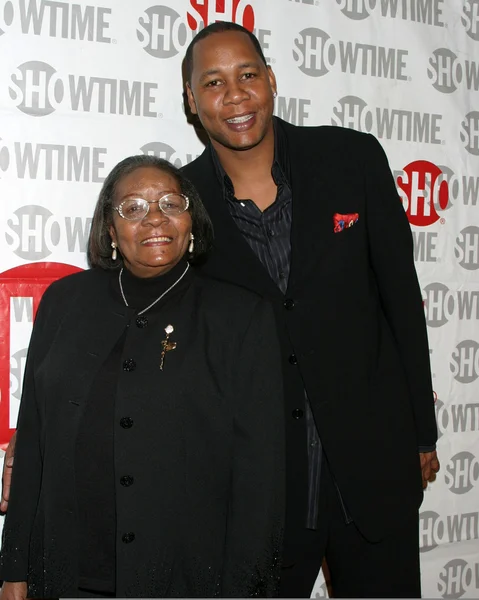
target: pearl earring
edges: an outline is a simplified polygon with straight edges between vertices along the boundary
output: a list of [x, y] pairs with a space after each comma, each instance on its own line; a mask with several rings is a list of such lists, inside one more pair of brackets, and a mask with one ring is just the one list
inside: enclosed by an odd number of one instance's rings
[[277, 97], [277, 93], [276, 90], [273, 94], [273, 98], [276, 98]]
[[189, 245], [188, 250], [190, 254], [193, 254], [194, 248], [194, 236], [191, 232], [190, 237], [190, 241]]
[[111, 242], [111, 246], [113, 249], [111, 257], [113, 261], [116, 261], [117, 257], [117, 245], [115, 242]]

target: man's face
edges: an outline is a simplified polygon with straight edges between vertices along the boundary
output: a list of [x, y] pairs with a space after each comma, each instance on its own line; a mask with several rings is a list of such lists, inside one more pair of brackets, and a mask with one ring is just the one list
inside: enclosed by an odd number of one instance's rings
[[262, 141], [268, 132], [272, 133], [273, 93], [277, 90], [273, 71], [263, 63], [247, 34], [235, 31], [227, 31], [213, 34], [197, 43], [193, 50], [193, 70], [190, 83], [187, 87], [188, 98], [191, 111], [197, 115], [215, 147], [221, 146], [235, 150], [247, 150], [256, 146]]

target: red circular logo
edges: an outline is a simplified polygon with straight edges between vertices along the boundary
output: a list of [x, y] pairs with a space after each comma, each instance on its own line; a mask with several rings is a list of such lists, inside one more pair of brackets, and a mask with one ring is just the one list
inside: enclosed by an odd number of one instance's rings
[[229, 21], [241, 25], [252, 32], [255, 24], [255, 17], [253, 8], [251, 2], [243, 0], [190, 0], [191, 9], [188, 10], [187, 17], [188, 24], [191, 30], [196, 31], [202, 23], [206, 26], [217, 21]]
[[403, 175], [398, 176], [397, 181], [399, 194], [402, 200], [409, 222], [413, 225], [424, 227], [437, 222], [440, 218], [439, 212], [447, 208], [449, 201], [449, 188], [446, 177], [440, 168], [431, 162], [423, 160], [419, 160], [410, 163], [404, 168]]
[[[0, 274], [0, 447], [5, 448], [8, 443], [15, 428], [24, 370], [28, 340], [24, 338], [31, 329], [41, 297], [48, 286], [54, 281], [64, 276], [83, 270], [77, 267], [67, 264], [48, 262], [38, 262], [15, 267]], [[17, 342], [19, 337], [23, 338], [21, 342]]]

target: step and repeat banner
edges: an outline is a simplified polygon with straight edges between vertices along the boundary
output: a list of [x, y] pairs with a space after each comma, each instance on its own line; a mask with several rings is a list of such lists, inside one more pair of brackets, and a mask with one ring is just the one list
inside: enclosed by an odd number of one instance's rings
[[[440, 440], [438, 447], [443, 470], [425, 495], [420, 526], [424, 596], [450, 599], [479, 597], [479, 0], [77, 0], [0, 0], [0, 443], [4, 448], [16, 426], [26, 353], [34, 315], [42, 293], [52, 280], [86, 266], [85, 252], [94, 204], [104, 178], [118, 161], [131, 154], [154, 153], [183, 166], [202, 152], [203, 146], [185, 116], [182, 93], [181, 63], [186, 47], [200, 27], [217, 20], [232, 20], [254, 30], [278, 79], [275, 114], [297, 125], [333, 124], [375, 134], [385, 148], [412, 231], [428, 327]], [[327, 596], [326, 586], [320, 575], [312, 596]]]

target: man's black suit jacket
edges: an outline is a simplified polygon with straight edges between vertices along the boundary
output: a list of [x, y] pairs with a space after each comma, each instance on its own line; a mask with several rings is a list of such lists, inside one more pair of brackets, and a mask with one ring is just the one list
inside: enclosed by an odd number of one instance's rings
[[[270, 299], [275, 309], [281, 342], [285, 390], [287, 456], [287, 479], [286, 552], [305, 529], [307, 499], [307, 450], [304, 418], [298, 418], [304, 407], [304, 389], [308, 395], [327, 458], [349, 513], [367, 539], [381, 540], [390, 525], [412, 510], [417, 511], [422, 499], [418, 446], [435, 444], [437, 437], [426, 327], [420, 290], [414, 264], [411, 232], [383, 150], [373, 136], [335, 127], [296, 127], [278, 119], [275, 124], [284, 131], [289, 155], [293, 205], [291, 268], [286, 296], [279, 291], [232, 220], [207, 147], [200, 157], [184, 168], [184, 174], [196, 185], [215, 227], [215, 248], [203, 269], [208, 275], [249, 288]], [[335, 234], [333, 219], [334, 214], [359, 214], [358, 222]]]

